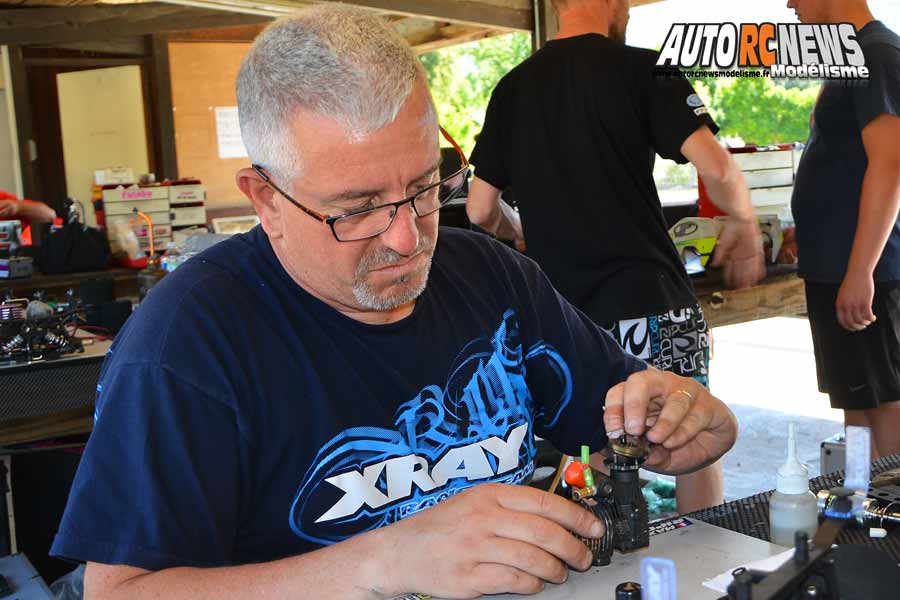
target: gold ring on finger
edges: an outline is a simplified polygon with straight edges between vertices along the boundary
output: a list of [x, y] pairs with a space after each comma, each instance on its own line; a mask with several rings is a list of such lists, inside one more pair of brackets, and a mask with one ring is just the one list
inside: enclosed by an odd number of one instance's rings
[[684, 389], [678, 389], [671, 393], [674, 394], [682, 394], [686, 396], [687, 396], [690, 401], [694, 401], [694, 395], [690, 392]]

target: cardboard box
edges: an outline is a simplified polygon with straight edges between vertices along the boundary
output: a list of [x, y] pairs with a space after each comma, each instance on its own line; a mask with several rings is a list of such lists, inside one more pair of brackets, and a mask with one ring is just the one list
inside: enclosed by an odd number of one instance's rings
[[133, 169], [124, 167], [112, 167], [94, 171], [94, 184], [99, 185], [126, 184], [133, 184], [136, 180], [134, 174]]

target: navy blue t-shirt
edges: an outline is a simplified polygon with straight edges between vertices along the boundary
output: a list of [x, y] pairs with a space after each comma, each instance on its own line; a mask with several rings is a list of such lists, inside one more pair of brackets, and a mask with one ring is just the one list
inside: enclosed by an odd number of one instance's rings
[[78, 471], [51, 554], [84, 561], [135, 566], [153, 570], [176, 566], [221, 566], [266, 561], [309, 551], [397, 521], [482, 481], [521, 483], [532, 475], [536, 435], [548, 438], [567, 453], [576, 453], [580, 444], [605, 445], [602, 412], [607, 389], [646, 365], [625, 355], [609, 336], [561, 298], [535, 264], [482, 234], [441, 228], [427, 287], [409, 317], [389, 325], [367, 325], [346, 317], [300, 288], [280, 265], [263, 230], [258, 229], [220, 244], [185, 264], [158, 284], [119, 334], [104, 365], [98, 390], [95, 426]]
[[[869, 123], [882, 114], [900, 116], [900, 38], [880, 21], [871, 21], [857, 33], [870, 74], [868, 81], [850, 82], [835, 80], [826, 81], [816, 105], [808, 143], [798, 168], [792, 199], [792, 209], [796, 224], [800, 276], [814, 282], [840, 284], [846, 273], [857, 226], [862, 187], [868, 161], [861, 133]], [[900, 281], [900, 224], [895, 224], [874, 272], [875, 282]]]

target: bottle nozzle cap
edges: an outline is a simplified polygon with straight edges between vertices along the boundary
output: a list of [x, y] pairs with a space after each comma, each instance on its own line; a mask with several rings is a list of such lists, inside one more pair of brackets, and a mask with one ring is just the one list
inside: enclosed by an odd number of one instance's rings
[[795, 427], [795, 423], [789, 423], [789, 429], [787, 454], [785, 463], [778, 468], [776, 482], [776, 490], [781, 493], [786, 494], [799, 494], [809, 492], [808, 468], [797, 459], [797, 448]]

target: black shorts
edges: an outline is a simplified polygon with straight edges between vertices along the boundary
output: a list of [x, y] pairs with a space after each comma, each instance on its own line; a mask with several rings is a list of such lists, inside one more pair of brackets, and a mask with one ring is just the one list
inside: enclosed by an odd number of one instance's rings
[[832, 408], [858, 410], [875, 408], [883, 404], [900, 400], [900, 282], [876, 283], [873, 311], [877, 318], [873, 324], [859, 332], [851, 332], [842, 328], [838, 322], [835, 306], [839, 285], [818, 283], [806, 281], [807, 307], [814, 348], [819, 392], [829, 394]]

